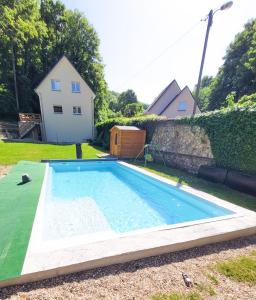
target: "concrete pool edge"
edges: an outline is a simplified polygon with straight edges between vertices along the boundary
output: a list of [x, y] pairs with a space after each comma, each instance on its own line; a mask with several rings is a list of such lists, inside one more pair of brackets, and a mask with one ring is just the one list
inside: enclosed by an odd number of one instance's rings
[[[201, 223], [199, 222], [185, 226], [174, 228], [164, 228], [160, 230], [143, 232], [139, 234], [130, 235], [108, 240], [98, 241], [93, 243], [76, 245], [75, 246], [51, 251], [44, 253], [27, 253], [21, 276], [10, 280], [0, 281], [0, 287], [34, 281], [95, 268], [134, 260], [150, 256], [162, 254], [168, 252], [172, 252], [232, 239], [243, 236], [251, 235], [256, 233], [256, 213], [225, 201], [205, 193], [186, 186], [178, 186], [178, 187], [196, 195], [204, 199], [210, 197], [208, 200], [237, 212], [230, 218], [223, 218], [219, 220], [213, 220]], [[177, 186], [176, 182], [167, 179], [123, 162], [118, 162], [157, 179], [170, 184]], [[43, 197], [43, 185], [40, 196]], [[48, 179], [45, 175], [44, 182]]]
[[62, 162], [60, 163], [67, 162], [87, 162], [102, 161], [100, 162], [105, 161], [118, 161], [118, 158], [112, 157], [110, 158], [99, 158], [83, 159], [74, 159], [76, 160], [72, 159], [44, 159], [40, 161], [43, 163], [49, 163], [53, 162], [51, 163]]
[[[104, 255], [100, 257], [66, 265], [46, 270], [41, 270], [41, 271], [23, 274], [17, 278], [13, 278], [8, 280], [0, 281], [0, 287], [27, 283], [67, 274], [88, 270], [100, 267], [104, 267], [110, 265], [123, 263], [147, 257], [159, 255], [171, 252], [175, 252], [214, 243], [226, 241], [245, 236], [253, 235], [256, 234], [256, 225], [255, 216], [253, 216], [254, 222], [252, 226], [248, 227], [248, 225], [239, 230], [234, 230], [230, 232], [221, 233], [214, 235], [209, 235], [188, 240], [187, 238], [182, 241], [171, 243], [167, 242], [166, 244], [156, 247], [155, 246], [147, 248], [124, 252], [112, 255]], [[92, 246], [99, 247], [98, 243], [94, 244], [90, 244], [92, 252]], [[71, 249], [70, 253], [76, 254]], [[175, 232], [172, 233], [177, 236]]]

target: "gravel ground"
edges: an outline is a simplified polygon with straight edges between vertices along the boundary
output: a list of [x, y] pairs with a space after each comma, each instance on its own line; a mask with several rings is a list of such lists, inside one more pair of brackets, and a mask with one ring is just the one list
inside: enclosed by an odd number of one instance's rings
[[10, 170], [12, 166], [6, 166], [0, 165], [0, 179], [6, 175], [7, 175], [7, 174]]
[[[159, 293], [183, 292], [194, 291], [200, 292], [204, 299], [245, 299], [251, 300], [256, 299], [256, 286], [251, 287], [246, 284], [235, 282], [216, 272], [213, 267], [216, 262], [240, 255], [249, 254], [252, 250], [256, 250], [256, 236], [251, 236], [230, 241], [214, 244], [192, 249], [148, 258], [128, 263], [116, 265], [64, 276], [24, 285], [4, 288], [0, 292], [0, 299], [44, 300], [47, 299], [73, 299], [77, 300], [86, 299], [150, 299], [154, 294]], [[181, 272], [185, 272], [191, 277], [193, 284], [193, 288], [185, 288]], [[207, 277], [207, 273], [213, 275], [218, 279], [219, 283], [216, 285]], [[210, 296], [209, 285], [215, 290], [216, 295]]]

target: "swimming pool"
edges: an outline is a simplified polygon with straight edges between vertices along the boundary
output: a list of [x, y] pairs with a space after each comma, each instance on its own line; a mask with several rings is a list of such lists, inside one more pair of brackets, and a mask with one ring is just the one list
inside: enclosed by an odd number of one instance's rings
[[236, 238], [256, 233], [256, 213], [198, 190], [177, 183], [122, 161], [107, 161], [102, 159], [97, 161], [50, 161], [46, 163], [45, 173], [28, 247], [20, 277], [0, 282], [0, 286], [27, 282], [110, 265], [181, 250]]
[[119, 161], [98, 161], [80, 162], [53, 162], [49, 164], [45, 193], [45, 198], [43, 207], [42, 230], [43, 240], [52, 240], [77, 236], [99, 234], [103, 236], [114, 234], [124, 234], [132, 232], [189, 222], [205, 220], [233, 215], [233, 211], [201, 198], [185, 191], [176, 186], [172, 186], [136, 170]]

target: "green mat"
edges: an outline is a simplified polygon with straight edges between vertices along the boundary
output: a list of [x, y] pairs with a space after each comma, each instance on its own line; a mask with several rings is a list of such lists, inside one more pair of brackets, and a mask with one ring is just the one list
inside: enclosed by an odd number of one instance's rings
[[[0, 179], [0, 280], [12, 278], [19, 276], [21, 273], [28, 245], [39, 197], [44, 176], [45, 164], [33, 162], [22, 161], [12, 168], [12, 169], [8, 175], [2, 179]], [[28, 173], [32, 180], [31, 182], [19, 185], [22, 173]]]

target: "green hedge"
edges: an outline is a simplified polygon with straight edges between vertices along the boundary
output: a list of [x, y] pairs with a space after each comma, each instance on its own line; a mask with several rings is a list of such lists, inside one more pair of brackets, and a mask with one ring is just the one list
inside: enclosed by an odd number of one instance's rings
[[146, 130], [147, 136], [147, 141], [150, 141], [156, 125], [158, 120], [162, 120], [166, 118], [155, 116], [157, 115], [145, 115], [147, 116], [143, 116], [130, 118], [123, 117], [110, 119], [106, 121], [96, 124], [97, 136], [96, 140], [96, 144], [98, 144], [102, 146], [107, 149], [109, 149], [110, 132], [109, 132], [112, 127], [116, 125], [138, 126], [139, 128], [144, 129]]
[[[217, 166], [236, 170], [245, 171], [251, 173], [256, 174], [256, 110], [248, 108], [242, 108], [234, 107], [232, 108], [224, 109], [197, 115], [193, 118], [185, 118], [172, 121], [177, 124], [182, 124], [194, 126], [199, 126], [204, 128], [210, 140], [214, 158]], [[109, 130], [115, 125], [133, 125], [147, 130], [147, 142], [150, 142], [155, 128], [159, 121], [164, 119], [154, 116], [142, 116], [144, 117], [130, 118], [123, 118], [111, 119], [96, 126], [98, 135], [97, 141], [107, 148], [109, 147]]]
[[207, 113], [196, 116], [193, 118], [186, 118], [178, 120], [175, 120], [175, 123], [183, 124], [196, 125], [204, 128], [210, 140], [213, 155], [217, 165], [221, 167], [254, 173], [256, 173], [256, 110], [248, 108], [246, 109], [240, 109], [236, 107], [230, 109], [225, 109]]

